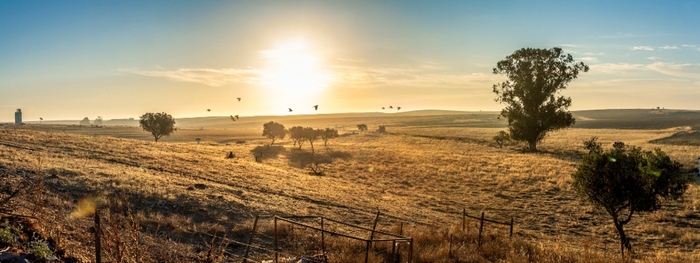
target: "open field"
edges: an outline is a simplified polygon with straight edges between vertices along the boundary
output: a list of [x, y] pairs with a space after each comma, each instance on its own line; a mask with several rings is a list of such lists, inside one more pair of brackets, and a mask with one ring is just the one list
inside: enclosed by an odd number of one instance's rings
[[[574, 128], [551, 134], [540, 147], [541, 153], [522, 153], [519, 144], [497, 149], [490, 140], [506, 123], [495, 120], [496, 113], [447, 114], [443, 115], [394, 114], [390, 116], [357, 116], [285, 117], [277, 119], [260, 119], [241, 124], [217, 124], [220, 120], [201, 121], [201, 129], [185, 128], [155, 144], [149, 134], [136, 127], [112, 126], [97, 128], [49, 124], [0, 127], [0, 165], [6, 170], [28, 171], [45, 176], [44, 185], [48, 193], [40, 210], [25, 210], [21, 212], [43, 215], [43, 229], [61, 239], [65, 253], [86, 262], [90, 255], [89, 218], [69, 220], [64, 216], [74, 210], [77, 202], [85, 197], [106, 196], [114, 192], [126, 192], [134, 201], [134, 208], [143, 225], [195, 239], [199, 233], [235, 229], [249, 223], [253, 215], [323, 215], [356, 224], [368, 225], [377, 209], [383, 213], [379, 228], [388, 229], [400, 222], [415, 226], [435, 226], [448, 228], [460, 223], [462, 208], [473, 214], [486, 211], [487, 216], [507, 220], [514, 218], [518, 237], [572, 249], [584, 246], [600, 253], [618, 253], [618, 237], [608, 216], [583, 202], [571, 190], [571, 175], [580, 159], [582, 141], [596, 135], [607, 148], [613, 141], [621, 141], [647, 149], [659, 147], [687, 167], [696, 167], [700, 149], [700, 143], [659, 144], [649, 142], [671, 138], [678, 133], [694, 133], [699, 114], [675, 113], [667, 109], [667, 114], [685, 114], [695, 116], [685, 119], [657, 122], [654, 113], [639, 112], [637, 122], [607, 121], [630, 113], [580, 113], [577, 124], [588, 128]], [[645, 255], [670, 254], [690, 258], [697, 255], [700, 244], [700, 188], [696, 183], [690, 187], [684, 200], [667, 204], [662, 210], [651, 214], [636, 215], [626, 229], [636, 250]], [[267, 148], [268, 140], [260, 137], [262, 124], [271, 120], [279, 122], [286, 126], [347, 127], [325, 147], [317, 142], [315, 150], [333, 160], [323, 176], [310, 175], [309, 170], [300, 167], [309, 150], [306, 145], [299, 151], [288, 139]], [[354, 127], [361, 123], [369, 124], [370, 132], [356, 133]], [[387, 125], [387, 134], [371, 132], [379, 124]], [[263, 153], [260, 162], [256, 162], [252, 152]], [[224, 159], [227, 152], [233, 152], [235, 159]], [[202, 143], [197, 145], [193, 138], [202, 138]], [[50, 230], [60, 224], [60, 230]]]

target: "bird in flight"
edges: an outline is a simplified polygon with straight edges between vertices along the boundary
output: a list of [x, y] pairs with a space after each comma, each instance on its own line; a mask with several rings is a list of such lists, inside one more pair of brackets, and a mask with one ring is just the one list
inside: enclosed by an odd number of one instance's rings
[[393, 107], [391, 106], [388, 107], [391, 109], [393, 109]]
[[318, 109], [318, 105], [313, 106], [315, 109], [316, 111]]
[[399, 106], [398, 105], [397, 110], [400, 110], [402, 108]]
[[208, 112], [212, 111], [210, 110], [212, 109], [207, 109]]
[[239, 96], [237, 99], [240, 103], [241, 99]]
[[289, 112], [290, 112], [294, 111], [290, 108], [288, 108]]
[[40, 120], [43, 121], [43, 118], [41, 117], [40, 116]]
[[239, 115], [234, 115], [236, 116], [232, 116], [236, 118], [237, 121], [239, 119]]
[[386, 107], [382, 107], [383, 111], [385, 108]]
[[232, 115], [229, 117], [233, 120], [231, 121], [236, 121], [236, 117], [235, 119], [233, 115]]

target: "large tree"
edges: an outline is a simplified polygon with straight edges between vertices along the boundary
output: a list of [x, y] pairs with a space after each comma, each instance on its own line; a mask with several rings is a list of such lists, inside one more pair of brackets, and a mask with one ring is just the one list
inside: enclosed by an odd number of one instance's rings
[[681, 198], [692, 179], [681, 172], [681, 166], [678, 162], [671, 160], [669, 156], [658, 148], [653, 151], [643, 151], [639, 148], [627, 146], [623, 143], [617, 141], [611, 149], [605, 151], [595, 138], [583, 143], [589, 151], [585, 156], [572, 176], [574, 189], [585, 199], [589, 201], [594, 205], [603, 209], [611, 216], [620, 239], [621, 249], [623, 256], [625, 250], [632, 251], [632, 247], [624, 230], [624, 225], [628, 224], [635, 213], [654, 211], [660, 209], [662, 199], [677, 199]]
[[272, 140], [270, 145], [272, 145], [276, 139], [284, 139], [286, 135], [287, 130], [286, 132], [284, 125], [272, 121], [267, 123], [266, 124], [265, 122], [262, 136], [266, 136], [266, 137], [271, 139]]
[[506, 74], [509, 80], [493, 85], [493, 92], [497, 94], [495, 101], [506, 105], [499, 117], [504, 117], [508, 119], [508, 127], [512, 139], [528, 142], [530, 151], [537, 151], [537, 144], [550, 132], [565, 128], [574, 124], [575, 120], [568, 109], [571, 105], [571, 98], [561, 96], [558, 92], [566, 88], [572, 80], [577, 78], [580, 71], [587, 72], [590, 68], [582, 62], [576, 63], [570, 54], [564, 55], [561, 48], [542, 49], [524, 48], [516, 51], [505, 59], [498, 62], [497, 67], [492, 70], [494, 74]]
[[148, 112], [141, 116], [139, 123], [143, 130], [150, 132], [154, 137], [156, 143], [162, 136], [168, 136], [176, 130], [175, 125], [175, 121], [171, 115], [164, 112], [160, 113], [152, 113]]

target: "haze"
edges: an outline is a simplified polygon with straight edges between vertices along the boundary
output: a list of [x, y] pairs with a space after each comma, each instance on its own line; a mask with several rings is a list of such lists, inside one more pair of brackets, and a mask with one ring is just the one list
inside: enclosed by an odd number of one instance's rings
[[571, 2], [517, 1], [421, 2], [381, 1], [324, 2], [314, 1], [112, 1], [1, 1], [0, 9], [0, 122], [12, 122], [16, 108], [22, 108], [24, 121], [80, 119], [101, 116], [105, 119], [135, 117], [147, 112], [167, 112], [175, 117], [279, 115], [352, 112], [389, 112], [388, 105], [401, 106], [403, 111], [430, 109], [477, 111], [496, 111], [504, 107], [495, 102], [491, 86], [504, 78], [491, 72], [498, 61], [523, 47], [544, 48], [559, 47], [590, 66], [590, 72], [580, 75], [563, 94], [573, 98], [572, 110], [634, 108], [700, 109], [700, 36], [696, 33], [700, 20], [700, 3], [693, 1], [587, 1]]

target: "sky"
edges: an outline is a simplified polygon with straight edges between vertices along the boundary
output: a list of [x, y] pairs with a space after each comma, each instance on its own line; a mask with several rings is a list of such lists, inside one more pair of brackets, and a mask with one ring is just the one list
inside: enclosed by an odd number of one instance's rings
[[558, 47], [590, 66], [590, 71], [579, 75], [561, 94], [572, 98], [571, 110], [637, 108], [700, 109], [700, 1], [155, 1], [30, 1], [0, 0], [0, 122], [12, 122], [16, 108], [22, 108], [24, 121], [48, 120], [137, 118], [147, 112], [166, 112], [177, 118], [206, 116], [318, 114], [348, 112], [390, 112], [427, 109], [478, 111], [497, 111], [505, 106], [494, 101], [493, 85], [504, 80], [505, 76], [492, 74], [497, 62], [521, 48], [547, 48]]

